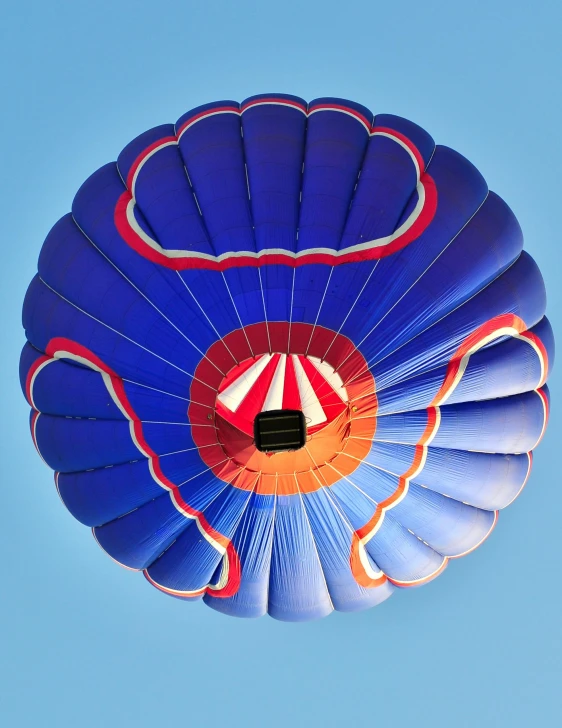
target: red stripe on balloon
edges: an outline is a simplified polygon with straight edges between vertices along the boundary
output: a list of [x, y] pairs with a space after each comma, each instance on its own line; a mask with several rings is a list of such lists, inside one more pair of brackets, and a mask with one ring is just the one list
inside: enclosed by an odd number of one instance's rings
[[[119, 234], [126, 243], [141, 256], [157, 264], [174, 270], [201, 269], [221, 271], [239, 267], [259, 267], [263, 265], [284, 265], [295, 268], [303, 265], [320, 264], [335, 266], [355, 262], [378, 259], [393, 254], [418, 238], [430, 224], [436, 213], [438, 196], [434, 180], [427, 174], [422, 174], [424, 167], [423, 159], [419, 151], [409, 139], [399, 132], [383, 127], [374, 127], [372, 133], [378, 132], [388, 134], [405, 145], [415, 159], [421, 175], [420, 182], [424, 190], [425, 198], [422, 210], [416, 219], [408, 229], [385, 244], [348, 252], [304, 252], [297, 257], [293, 254], [266, 253], [258, 257], [245, 254], [232, 254], [221, 259], [200, 257], [196, 255], [171, 256], [166, 254], [166, 250], [151, 246], [131, 227], [127, 215], [128, 206], [134, 198], [133, 179], [149, 154], [161, 147], [177, 140], [173, 137], [165, 137], [153, 143], [139, 154], [132, 166], [127, 178], [128, 189], [117, 200], [114, 211], [114, 223]], [[361, 114], [345, 107], [336, 105], [321, 105], [312, 108], [309, 113], [325, 110], [344, 111], [353, 115], [370, 129], [370, 125]], [[220, 107], [203, 112], [184, 123], [178, 134], [178, 138], [189, 125], [199, 118], [228, 111], [240, 113], [231, 107]]]
[[517, 334], [535, 344], [539, 350], [544, 370], [541, 382], [546, 378], [548, 367], [548, 355], [545, 347], [536, 335], [526, 331], [526, 324], [519, 316], [512, 314], [503, 314], [495, 317], [480, 326], [464, 339], [453, 355], [448, 365], [443, 383], [436, 394], [431, 404], [435, 406], [440, 404], [455, 388], [455, 383], [461, 367], [463, 358], [476, 352], [480, 347], [493, 340], [494, 334], [498, 337], [505, 335], [505, 329], [511, 329]]
[[236, 115], [240, 114], [240, 108], [236, 106], [219, 106], [198, 113], [184, 121], [178, 130], [176, 130], [176, 137], [178, 140], [189, 127], [195, 123], [207, 117], [210, 117], [214, 115], [228, 113], [232, 113]]
[[324, 104], [316, 104], [310, 107], [308, 111], [309, 116], [318, 111], [327, 111], [342, 112], [354, 117], [365, 127], [367, 132], [369, 132], [371, 128], [371, 121], [357, 110], [341, 104], [329, 103]]
[[126, 184], [127, 188], [133, 193], [133, 188], [134, 178], [137, 171], [149, 155], [161, 147], [162, 147], [171, 143], [177, 143], [176, 136], [168, 136], [166, 137], [162, 137], [151, 144], [138, 155], [131, 166], [127, 175]]
[[33, 397], [33, 386], [35, 377], [37, 373], [42, 367], [46, 363], [51, 361], [51, 357], [44, 355], [42, 355], [35, 360], [29, 370], [26, 377], [25, 392], [27, 401], [32, 408], [36, 409]]
[[[366, 524], [354, 532], [352, 539], [350, 565], [352, 572], [358, 584], [364, 587], [380, 586], [382, 577], [373, 578], [366, 572], [360, 557], [360, 548], [364, 548], [362, 541], [365, 539], [369, 540], [369, 535], [380, 526], [386, 511], [391, 509], [401, 500], [409, 485], [409, 480], [418, 473], [425, 454], [426, 444], [435, 435], [437, 424], [437, 410], [432, 407], [427, 410], [427, 421], [424, 432], [415, 447], [413, 460], [410, 466], [398, 479], [398, 485], [393, 493], [377, 505], [374, 514]], [[423, 584], [423, 580], [414, 582], [418, 584]], [[436, 574], [426, 578], [435, 578]]]
[[[215, 542], [224, 549], [228, 564], [232, 564], [234, 568], [232, 572], [228, 571], [228, 582], [222, 590], [215, 591], [208, 585], [203, 589], [217, 596], [231, 596], [238, 589], [240, 581], [240, 569], [237, 555], [230, 540], [214, 528], [207, 520], [204, 513], [190, 506], [183, 498], [178, 487], [163, 472], [159, 457], [149, 445], [144, 435], [142, 423], [128, 399], [122, 379], [94, 353], [82, 345], [64, 337], [56, 337], [50, 340], [46, 348], [47, 357], [42, 357], [41, 363], [34, 362], [34, 372], [44, 363], [62, 358], [77, 358], [80, 362], [109, 375], [115, 397], [132, 425], [138, 449], [150, 462], [154, 474], [159, 485], [169, 491], [172, 500], [180, 512], [196, 520], [200, 528]], [[39, 413], [35, 411], [32, 417], [32, 435], [36, 448], [35, 425]], [[31, 387], [33, 380], [33, 374], [29, 379]], [[32, 400], [32, 389], [29, 394]]]
[[384, 134], [395, 138], [404, 144], [415, 158], [418, 166], [420, 178], [424, 174], [425, 166], [425, 162], [419, 150], [408, 137], [392, 128], [384, 127], [380, 127], [372, 126], [371, 135]]
[[[544, 384], [548, 371], [548, 356], [545, 346], [536, 334], [526, 330], [526, 325], [521, 318], [513, 314], [502, 314], [482, 324], [464, 339], [453, 355], [447, 367], [444, 380], [427, 411], [427, 424], [425, 430], [416, 447], [412, 466], [398, 479], [398, 486], [392, 495], [377, 505], [375, 512], [369, 521], [353, 534], [350, 564], [355, 577], [361, 586], [376, 586], [380, 584], [380, 578], [374, 580], [367, 574], [359, 556], [359, 550], [362, 546], [362, 540], [368, 537], [371, 532], [379, 526], [385, 511], [391, 508], [399, 501], [407, 487], [409, 479], [415, 475], [424, 455], [424, 449], [436, 433], [438, 414], [438, 405], [452, 392], [458, 383], [457, 379], [461, 369], [463, 358], [476, 352], [479, 347], [489, 343], [495, 333], [499, 337], [505, 335], [506, 329], [510, 329], [521, 338], [526, 339], [537, 347], [543, 368], [540, 387]], [[536, 447], [544, 434], [548, 420], [549, 408], [548, 398], [543, 389], [537, 388], [537, 392], [543, 403], [545, 414], [544, 424]], [[397, 585], [404, 586], [422, 584], [424, 580], [412, 582], [402, 582], [388, 579]], [[438, 575], [439, 571], [427, 578], [431, 579]], [[494, 527], [497, 520], [496, 512]]]
[[293, 107], [307, 114], [307, 110], [306, 106], [293, 100], [276, 97], [265, 97], [267, 98], [256, 99], [246, 103], [241, 106], [241, 111], [242, 113], [251, 108], [262, 105], [270, 105], [268, 104], [289, 106]]

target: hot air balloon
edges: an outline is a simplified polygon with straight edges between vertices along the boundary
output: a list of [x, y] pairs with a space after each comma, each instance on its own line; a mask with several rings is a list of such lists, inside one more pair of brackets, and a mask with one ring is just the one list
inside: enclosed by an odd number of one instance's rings
[[449, 562], [476, 549], [494, 529], [499, 511], [515, 499], [529, 478], [533, 451], [546, 430], [549, 397], [545, 383], [553, 360], [553, 334], [545, 313], [545, 289], [537, 265], [523, 249], [523, 236], [514, 214], [470, 162], [452, 149], [437, 145], [421, 127], [396, 115], [377, 115], [351, 101], [324, 97], [310, 102], [281, 93], [207, 104], [140, 135], [82, 185], [68, 214], [56, 223], [45, 240], [22, 310], [26, 339], [21, 359], [21, 382], [31, 409], [31, 433], [39, 454], [54, 472], [58, 494], [73, 516], [91, 529], [101, 548], [127, 569], [142, 571], [151, 584], [171, 596], [202, 601], [229, 615], [299, 621], [376, 606], [397, 590], [427, 583], [440, 574]]

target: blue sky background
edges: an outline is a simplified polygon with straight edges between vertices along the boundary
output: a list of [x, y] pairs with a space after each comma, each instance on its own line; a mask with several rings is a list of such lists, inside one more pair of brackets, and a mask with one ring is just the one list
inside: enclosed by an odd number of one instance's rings
[[492, 189], [508, 200], [523, 226], [527, 250], [536, 258], [546, 278], [551, 320], [560, 337], [562, 310], [560, 218], [562, 5], [557, 1], [441, 0], [386, 2], [291, 0], [185, 1], [170, 4], [151, 1], [5, 0], [0, 21], [1, 143], [0, 147], [1, 319], [1, 476], [0, 721], [10, 727], [162, 726], [174, 720], [183, 725], [263, 726], [427, 726], [433, 728], [552, 726], [558, 723], [562, 664], [561, 652], [560, 521], [562, 494], [558, 456], [562, 425], [559, 396], [562, 367], [550, 379], [553, 409], [549, 430], [537, 452], [532, 477], [521, 498], [503, 514], [491, 539], [473, 555], [454, 563], [438, 580], [421, 589], [402, 592], [372, 611], [301, 625], [229, 619], [205, 607], [168, 598], [151, 588], [141, 576], [116, 567], [58, 501], [51, 474], [36, 454], [28, 432], [28, 410], [17, 381], [17, 363], [24, 338], [20, 320], [21, 303], [43, 240], [51, 225], [69, 209], [74, 192], [89, 173], [115, 157], [128, 140], [152, 125], [174, 120], [191, 107], [220, 98], [242, 99], [258, 92], [288, 92], [310, 99], [326, 95], [352, 98], [374, 110], [407, 116], [429, 130], [438, 141], [456, 148], [480, 168]]

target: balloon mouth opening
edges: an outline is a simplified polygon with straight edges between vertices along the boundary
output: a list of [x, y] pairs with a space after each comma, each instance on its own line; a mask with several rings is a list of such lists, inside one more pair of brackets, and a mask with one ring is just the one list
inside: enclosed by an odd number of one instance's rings
[[[331, 330], [293, 322], [291, 328], [279, 321], [246, 326], [246, 336], [238, 330], [215, 342], [209, 349], [196, 369], [191, 391], [192, 401], [188, 409], [194, 442], [203, 460], [221, 480], [243, 490], [253, 490], [260, 495], [286, 495], [315, 491], [351, 474], [368, 454], [376, 428], [377, 400], [374, 380], [361, 353], [343, 336]], [[271, 417], [286, 416], [289, 426], [280, 427]], [[225, 353], [235, 352], [230, 367], [224, 365]], [[244, 347], [245, 341], [253, 343], [251, 352]], [[220, 362], [220, 368], [212, 365], [214, 361]], [[285, 429], [294, 431], [290, 433], [278, 432]]]
[[280, 409], [261, 412], [254, 418], [254, 440], [257, 451], [268, 453], [285, 452], [298, 450], [305, 446], [307, 435], [307, 428], [304, 414], [301, 410]]

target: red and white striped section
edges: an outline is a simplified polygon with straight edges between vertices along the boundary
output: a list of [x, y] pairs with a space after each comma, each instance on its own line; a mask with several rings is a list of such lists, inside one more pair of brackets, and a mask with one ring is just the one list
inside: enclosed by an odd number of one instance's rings
[[[348, 371], [365, 371], [365, 360], [349, 339], [331, 330], [310, 324], [278, 322], [263, 322], [246, 327], [247, 341], [253, 341], [251, 351], [240, 329], [211, 345], [195, 370], [190, 390], [189, 421], [192, 426], [192, 436], [203, 460], [221, 480], [236, 467], [237, 471], [231, 482], [234, 487], [245, 490], [255, 489], [260, 495], [294, 495], [316, 491], [342, 478], [332, 467], [347, 476], [355, 470], [369, 452], [375, 431], [377, 404], [374, 379], [369, 371], [348, 386], [341, 384]], [[308, 420], [308, 438], [305, 447], [289, 452], [263, 453], [254, 446], [254, 418], [267, 407], [303, 410]], [[223, 358], [225, 347], [235, 354], [238, 363], [222, 378], [213, 363]], [[329, 343], [335, 339], [336, 344], [330, 348], [330, 359], [323, 358]], [[335, 373], [342, 358], [347, 358], [348, 363], [339, 373]], [[229, 464], [217, 466], [227, 455]], [[256, 472], [261, 475], [255, 485]]]
[[254, 419], [260, 412], [281, 409], [297, 409], [302, 411], [306, 417], [308, 431], [313, 433], [332, 422], [347, 409], [348, 395], [341, 378], [328, 363], [316, 357], [293, 354], [274, 353], [247, 360], [232, 370], [224, 380], [219, 388], [217, 399], [217, 413], [238, 429], [253, 436]]

